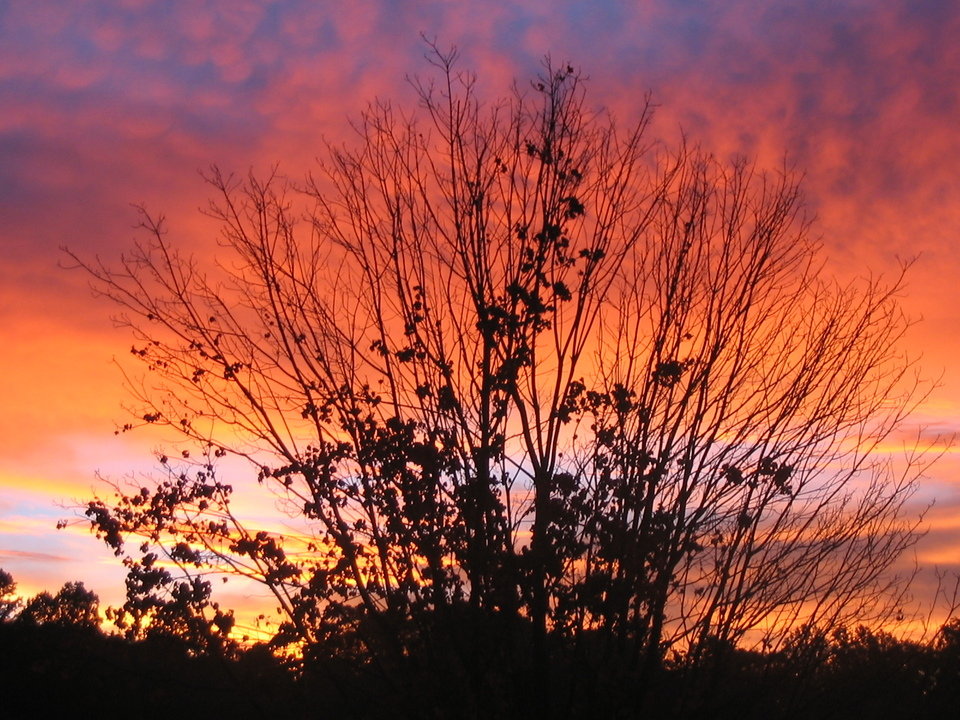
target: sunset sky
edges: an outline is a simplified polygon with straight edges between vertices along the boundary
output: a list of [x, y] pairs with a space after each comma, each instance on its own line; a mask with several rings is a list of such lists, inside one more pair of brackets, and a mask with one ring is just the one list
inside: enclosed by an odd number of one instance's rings
[[[658, 108], [653, 132], [670, 144], [684, 135], [724, 158], [743, 152], [768, 168], [791, 162], [804, 171], [808, 206], [816, 215], [827, 271], [845, 276], [896, 273], [900, 261], [915, 258], [902, 305], [917, 321], [904, 350], [921, 357], [925, 376], [942, 379], [905, 434], [948, 435], [960, 427], [960, 47], [960, 4], [938, 0], [671, 0], [359, 1], [129, 0], [0, 2], [0, 511], [0, 562], [29, 594], [81, 578], [109, 604], [122, 598], [122, 567], [81, 523], [59, 532], [54, 527], [97, 487], [96, 473], [113, 478], [150, 470], [161, 436], [113, 433], [126, 420], [121, 370], [131, 339], [110, 323], [111, 308], [91, 295], [85, 276], [64, 269], [63, 245], [85, 257], [117, 258], [135, 238], [136, 203], [167, 216], [172, 236], [185, 246], [204, 242], [214, 230], [198, 211], [209, 195], [199, 172], [213, 164], [243, 173], [272, 167], [294, 178], [311, 169], [325, 139], [348, 139], [350, 119], [377, 97], [413, 107], [407, 75], [428, 72], [422, 35], [461, 49], [463, 68], [477, 71], [484, 96], [494, 98], [537, 74], [545, 55], [578, 66], [589, 78], [588, 103], [627, 121], [636, 119], [648, 90]], [[917, 508], [935, 500], [916, 559], [924, 571], [917, 588], [928, 588], [934, 566], [960, 571], [960, 457], [948, 451], [920, 485]]]

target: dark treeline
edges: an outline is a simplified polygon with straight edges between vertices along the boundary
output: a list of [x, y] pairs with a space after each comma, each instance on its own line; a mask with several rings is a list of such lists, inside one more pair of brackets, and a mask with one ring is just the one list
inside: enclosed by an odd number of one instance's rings
[[[98, 597], [79, 583], [68, 583], [55, 595], [43, 592], [25, 602], [17, 597], [11, 575], [0, 570], [0, 639], [5, 717], [51, 717], [80, 712], [109, 717], [355, 718], [410, 717], [436, 718], [529, 717], [529, 684], [515, 662], [497, 662], [497, 619], [463, 613], [450, 635], [474, 641], [475, 673], [499, 693], [471, 697], [450, 691], [459, 685], [444, 676], [453, 671], [417, 649], [429, 645], [413, 634], [405, 638], [407, 663], [403, 687], [387, 682], [383, 669], [363, 658], [357, 637], [332, 637], [304, 649], [302, 657], [280, 657], [268, 643], [247, 645], [213, 641], [220, 632], [211, 624], [207, 629], [212, 640], [200, 648], [194, 636], [183, 637], [169, 624], [136, 641], [103, 631], [98, 622]], [[764, 654], [737, 649], [719, 642], [695, 661], [680, 657], [668, 663], [639, 708], [636, 678], [604, 660], [592, 647], [555, 644], [550, 648], [551, 666], [558, 677], [577, 678], [580, 688], [556, 687], [576, 700], [565, 705], [564, 717], [743, 718], [891, 718], [946, 717], [960, 704], [960, 621], [951, 620], [927, 643], [912, 642], [864, 627], [798, 632], [784, 650]], [[193, 625], [185, 617], [181, 628]]]

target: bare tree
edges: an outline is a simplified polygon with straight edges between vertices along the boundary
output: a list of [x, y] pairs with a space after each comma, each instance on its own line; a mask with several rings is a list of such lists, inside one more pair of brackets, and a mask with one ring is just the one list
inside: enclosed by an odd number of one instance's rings
[[[422, 112], [409, 116], [378, 102], [359, 118], [352, 147], [329, 146], [317, 173], [299, 188], [278, 177], [238, 179], [214, 169], [208, 179], [218, 195], [208, 212], [221, 223], [224, 255], [215, 267], [180, 253], [160, 220], [143, 213], [144, 236], [117, 266], [75, 258], [93, 277], [96, 290], [122, 307], [121, 321], [137, 338], [132, 353], [151, 370], [136, 391], [142, 422], [166, 426], [196, 444], [193, 457], [159, 458], [167, 473], [156, 485], [93, 501], [86, 510], [98, 534], [123, 555], [126, 537], [145, 537], [144, 554], [162, 548], [185, 570], [233, 572], [260, 581], [273, 593], [284, 620], [277, 638], [314, 647], [353, 638], [337, 652], [374, 664], [387, 682], [407, 682], [403, 667], [441, 668], [461, 702], [494, 703], [531, 688], [536, 702], [575, 700], [583, 667], [624, 667], [640, 693], [671, 649], [692, 660], [714, 641], [775, 646], [798, 625], [882, 619], [895, 606], [901, 586], [886, 571], [916, 537], [917, 520], [903, 519], [917, 462], [895, 466], [881, 450], [923, 393], [899, 342], [908, 325], [896, 302], [900, 279], [839, 285], [824, 277], [793, 172], [760, 173], [746, 162], [723, 163], [685, 144], [672, 151], [647, 139], [649, 104], [628, 129], [585, 106], [582, 80], [574, 68], [546, 66], [544, 77], [493, 106], [476, 99], [473, 78], [456, 70], [454, 54], [435, 53], [436, 83], [416, 82]], [[245, 457], [256, 479], [233, 481], [274, 494], [295, 530], [284, 533], [249, 527], [230, 507], [231, 486], [218, 475], [219, 457]], [[509, 668], [524, 668], [508, 688]], [[582, 670], [564, 676], [568, 661]]]

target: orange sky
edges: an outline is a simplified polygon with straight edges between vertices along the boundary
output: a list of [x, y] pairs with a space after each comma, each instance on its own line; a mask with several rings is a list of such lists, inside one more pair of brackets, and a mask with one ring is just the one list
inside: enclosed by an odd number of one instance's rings
[[[918, 257], [902, 302], [918, 323], [905, 349], [923, 354], [926, 373], [943, 381], [913, 423], [929, 434], [954, 432], [960, 416], [960, 83], [960, 5], [934, 0], [851, 0], [697, 3], [684, 0], [639, 2], [488, 2], [364, 0], [352, 3], [131, 0], [0, 4], [0, 480], [0, 562], [28, 593], [80, 578], [111, 603], [122, 595], [121, 567], [81, 526], [57, 533], [53, 526], [96, 484], [95, 471], [117, 478], [151, 468], [150, 454], [163, 440], [145, 433], [113, 436], [114, 425], [125, 422], [121, 378], [112, 358], [123, 359], [131, 341], [109, 323], [110, 308], [92, 298], [81, 275], [60, 269], [63, 244], [85, 256], [117, 257], [133, 238], [134, 202], [165, 213], [176, 236], [188, 245], [210, 240], [210, 225], [196, 213], [207, 192], [197, 171], [214, 163], [243, 172], [277, 163], [294, 178], [310, 168], [321, 148], [320, 137], [346, 138], [348, 118], [376, 96], [410, 102], [405, 74], [427, 71], [420, 33], [462, 48], [464, 66], [479, 72], [481, 91], [492, 97], [535, 73], [544, 54], [579, 65], [590, 78], [590, 102], [626, 119], [636, 117], [648, 89], [659, 106], [655, 132], [671, 142], [683, 132], [723, 157], [741, 151], [776, 166], [785, 156], [805, 171], [808, 202], [818, 216], [829, 269], [842, 275], [894, 272], [899, 258]], [[918, 556], [921, 565], [960, 568], [960, 456], [950, 453], [934, 468], [920, 490], [921, 501], [936, 500]]]

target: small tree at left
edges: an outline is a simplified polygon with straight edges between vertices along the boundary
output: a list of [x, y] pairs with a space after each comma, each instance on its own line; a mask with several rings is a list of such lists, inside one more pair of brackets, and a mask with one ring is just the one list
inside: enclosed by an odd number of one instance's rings
[[96, 593], [87, 589], [82, 582], [66, 582], [55, 596], [44, 590], [28, 600], [17, 617], [18, 622], [39, 625], [50, 625], [96, 628], [100, 626], [99, 599]]
[[16, 583], [9, 572], [0, 568], [0, 622], [6, 621], [15, 616], [20, 607], [21, 603], [19, 598], [16, 594]]

